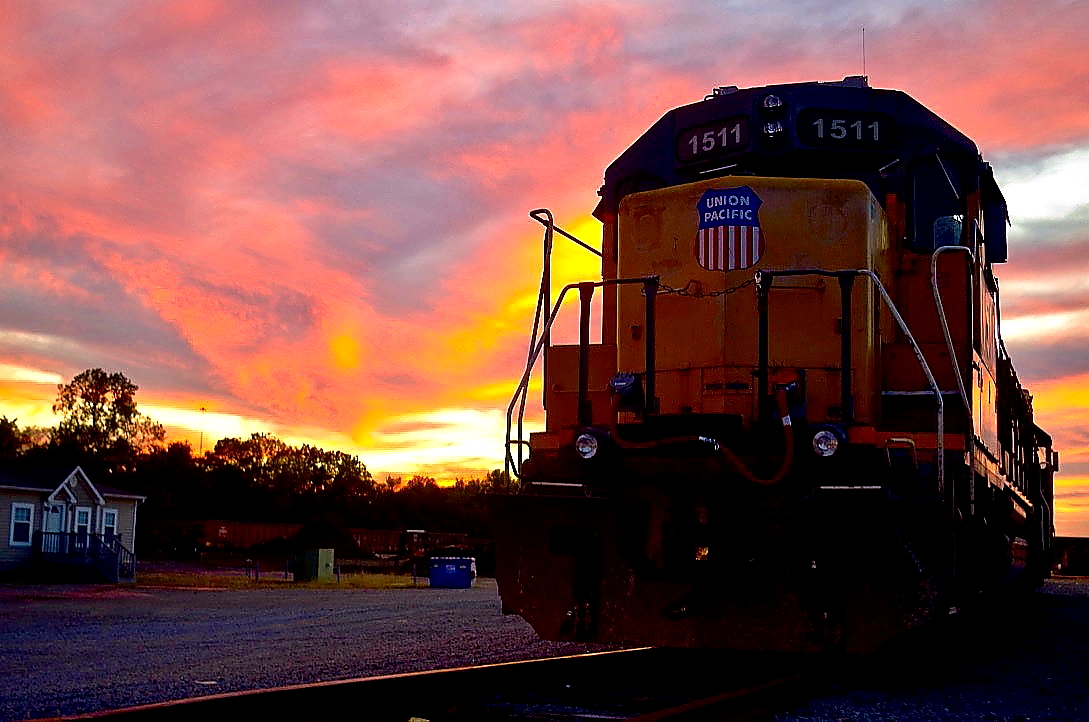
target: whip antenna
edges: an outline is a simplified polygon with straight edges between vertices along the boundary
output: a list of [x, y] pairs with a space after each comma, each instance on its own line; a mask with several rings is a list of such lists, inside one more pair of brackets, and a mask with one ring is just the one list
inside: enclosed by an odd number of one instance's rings
[[865, 26], [861, 26], [861, 40], [862, 62], [862, 75], [867, 76], [866, 59], [865, 31]]

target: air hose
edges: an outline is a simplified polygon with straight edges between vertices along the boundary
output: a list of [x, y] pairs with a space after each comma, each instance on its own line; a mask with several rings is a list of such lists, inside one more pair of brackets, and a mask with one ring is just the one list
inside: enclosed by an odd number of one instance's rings
[[728, 463], [732, 466], [747, 480], [758, 485], [768, 486], [776, 484], [784, 478], [792, 466], [794, 455], [794, 438], [790, 429], [791, 423], [785, 389], [781, 389], [778, 395], [778, 404], [784, 430], [785, 453], [779, 469], [772, 477], [764, 479], [758, 476], [747, 467], [744, 461], [730, 450], [712, 438], [701, 436], [678, 436], [648, 441], [633, 441], [624, 439], [620, 432], [617, 420], [620, 410], [621, 398], [619, 394], [613, 394], [612, 413], [610, 417], [609, 428], [612, 439], [621, 449], [642, 450], [652, 449], [665, 445], [685, 443], [699, 443], [710, 444], [725, 457]]

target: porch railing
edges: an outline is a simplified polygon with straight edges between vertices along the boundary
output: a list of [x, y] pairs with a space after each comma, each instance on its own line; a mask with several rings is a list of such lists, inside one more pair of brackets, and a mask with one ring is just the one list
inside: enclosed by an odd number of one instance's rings
[[35, 531], [34, 549], [45, 559], [92, 565], [113, 581], [120, 579], [132, 579], [135, 574], [135, 558], [133, 552], [123, 545], [120, 535], [101, 535], [89, 532], [55, 532]]

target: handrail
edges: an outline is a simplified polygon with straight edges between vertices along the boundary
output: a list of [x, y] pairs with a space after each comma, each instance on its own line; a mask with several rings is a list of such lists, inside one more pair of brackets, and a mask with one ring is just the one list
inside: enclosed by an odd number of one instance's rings
[[[865, 276], [873, 283], [901, 330], [907, 338], [926, 377], [937, 403], [937, 470], [939, 494], [944, 493], [944, 404], [941, 391], [917, 342], [877, 275], [869, 269], [834, 270], [820, 269], [791, 269], [787, 270], [760, 270], [754, 276], [758, 288], [770, 288], [772, 279], [777, 276], [797, 276], [812, 275], [836, 277], [847, 275]], [[845, 319], [843, 333], [850, 333], [849, 320]]]
[[[603, 252], [594, 248], [558, 226], [555, 225], [551, 212], [547, 209], [537, 209], [529, 213], [530, 217], [543, 225], [548, 229], [553, 230], [568, 239], [601, 258]], [[545, 214], [546, 220], [539, 217], [540, 214]]]
[[[974, 455], [975, 443], [974, 416], [964, 382], [963, 376], [950, 333], [944, 308], [938, 288], [937, 267], [939, 256], [945, 252], [960, 251], [967, 253], [974, 269], [976, 258], [974, 251], [968, 246], [941, 246], [933, 252], [931, 262], [931, 282], [936, 308], [963, 404], [965, 408], [966, 424], [966, 435], [965, 446], [967, 457], [966, 462], [972, 464], [971, 459]], [[975, 280], [973, 271], [968, 274], [969, 284], [968, 295], [968, 334], [969, 362], [974, 351], [974, 294]], [[975, 483], [969, 485], [969, 514], [975, 516]], [[978, 230], [978, 224], [973, 221], [973, 234]]]
[[[530, 353], [525, 370], [517, 386], [506, 413], [505, 463], [504, 469], [508, 474], [512, 472], [520, 479], [520, 463], [516, 464], [511, 453], [511, 445], [518, 445], [520, 450], [525, 443], [521, 438], [522, 426], [522, 416], [525, 410], [524, 399], [535, 364], [549, 340], [547, 332], [553, 325], [566, 296], [572, 289], [595, 288], [616, 285], [639, 284], [656, 287], [658, 283], [658, 276], [623, 279], [611, 279], [595, 282], [585, 282], [568, 284], [561, 291], [544, 324], [546, 333], [542, 333]], [[654, 337], [648, 325], [645, 340], [649, 362], [647, 372], [649, 376], [653, 371], [653, 359]], [[519, 437], [515, 439], [510, 438], [515, 407], [519, 405], [520, 398], [522, 403], [519, 409], [519, 419], [518, 423]], [[648, 306], [653, 303], [654, 293], [648, 296]], [[654, 388], [648, 379], [648, 389]]]
[[[537, 342], [538, 332], [546, 340], [545, 349], [545, 362], [547, 365], [547, 349], [550, 336], [550, 326], [541, 329], [542, 313], [549, 307], [551, 300], [551, 258], [555, 228], [553, 216], [548, 209], [539, 209], [530, 213], [531, 217], [545, 225], [543, 244], [542, 274], [528, 350], [527, 357], [532, 355]], [[518, 438], [523, 438], [523, 421], [525, 408], [528, 396], [528, 386], [522, 390], [519, 405]], [[519, 445], [518, 452], [518, 465], [522, 462], [522, 449]], [[535, 214], [542, 214], [546, 215], [546, 220], [542, 220]]]
[[[969, 424], [971, 424], [971, 406], [955, 351], [943, 305], [938, 288], [937, 267], [939, 256], [944, 253], [955, 251], [961, 251], [967, 253], [974, 264], [975, 256], [971, 248], [964, 246], [941, 246], [933, 252], [931, 262], [931, 281], [932, 291], [939, 318], [962, 400], [969, 415]], [[973, 329], [974, 307], [974, 279], [970, 278], [968, 298], [969, 302], [969, 329]], [[969, 347], [973, 347], [971, 336]]]
[[918, 344], [877, 275], [869, 269], [858, 269], [857, 273], [870, 279], [879, 292], [900, 328], [910, 343], [921, 367], [934, 394], [938, 408], [937, 413], [936, 445], [938, 486], [939, 494], [943, 494], [945, 489], [944, 478], [944, 403], [940, 389]]
[[[86, 554], [89, 550], [95, 553], [99, 550], [105, 550], [111, 553], [131, 552], [122, 542], [121, 535], [115, 535], [108, 540], [104, 535], [92, 532], [69, 531], [65, 532], [36, 530], [35, 534], [41, 541], [36, 545], [42, 553], [74, 554], [72, 553]], [[57, 544], [47, 543], [47, 540], [57, 540]]]
[[[529, 212], [530, 217], [545, 227], [543, 242], [542, 275], [528, 350], [528, 355], [533, 356], [539, 333], [546, 341], [543, 351], [546, 365], [550, 335], [551, 323], [542, 329], [541, 324], [542, 312], [551, 305], [551, 258], [553, 246], [554, 233], [558, 233], [598, 256], [602, 257], [602, 252], [595, 249], [555, 224], [553, 215], [549, 209], [541, 208]], [[521, 391], [519, 403], [518, 426], [518, 440], [523, 438], [523, 422], [528, 393], [528, 386]], [[509, 458], [510, 431], [508, 426], [507, 433], [507, 455]], [[522, 461], [522, 449], [519, 445], [518, 454], [518, 466]], [[505, 469], [509, 475], [510, 469], [505, 458]]]
[[131, 578], [135, 576], [136, 566], [136, 562], [134, 553], [122, 544], [118, 544], [118, 577]]

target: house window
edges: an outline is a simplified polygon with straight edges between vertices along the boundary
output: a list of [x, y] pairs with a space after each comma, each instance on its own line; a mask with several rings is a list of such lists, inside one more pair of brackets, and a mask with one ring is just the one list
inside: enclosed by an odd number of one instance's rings
[[24, 503], [13, 503], [12, 508], [9, 541], [10, 546], [30, 546], [31, 542], [33, 511], [33, 505]]
[[105, 540], [109, 541], [116, 537], [117, 533], [117, 524], [118, 512], [114, 509], [104, 509], [102, 513], [102, 533]]

